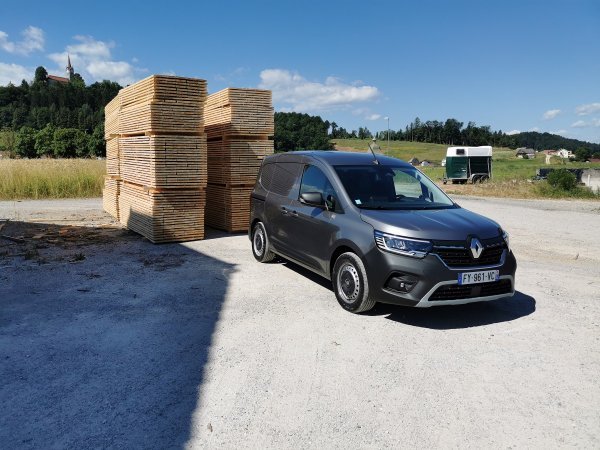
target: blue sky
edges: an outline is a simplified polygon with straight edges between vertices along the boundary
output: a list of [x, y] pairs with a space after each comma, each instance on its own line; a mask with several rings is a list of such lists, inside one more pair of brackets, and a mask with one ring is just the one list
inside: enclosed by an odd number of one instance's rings
[[387, 129], [386, 115], [392, 129], [402, 128], [417, 116], [423, 120], [444, 120], [450, 117], [509, 132], [534, 130], [553, 132], [568, 137], [600, 142], [600, 0], [544, 1], [326, 1], [132, 2], [105, 0], [101, 2], [21, 2], [3, 10], [0, 20], [0, 84], [32, 78], [36, 66], [44, 65], [51, 74], [63, 74], [67, 51], [87, 83], [107, 78], [126, 84], [154, 73], [170, 73], [207, 79], [210, 93], [227, 86], [272, 88], [276, 110], [315, 113], [350, 130], [365, 126], [374, 131]]

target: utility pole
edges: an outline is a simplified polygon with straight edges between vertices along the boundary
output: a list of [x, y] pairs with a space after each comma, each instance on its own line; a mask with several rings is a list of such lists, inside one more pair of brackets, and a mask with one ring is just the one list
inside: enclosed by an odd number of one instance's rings
[[390, 145], [390, 133], [389, 120], [389, 116], [387, 116], [383, 119], [386, 120], [387, 120], [387, 152], [389, 155]]

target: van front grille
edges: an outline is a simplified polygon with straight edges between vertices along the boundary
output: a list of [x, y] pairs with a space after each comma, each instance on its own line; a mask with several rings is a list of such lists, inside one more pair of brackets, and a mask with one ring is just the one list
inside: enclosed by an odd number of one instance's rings
[[481, 240], [484, 248], [479, 258], [474, 258], [470, 250], [465, 242], [456, 242], [434, 241], [432, 253], [438, 255], [448, 267], [469, 267], [497, 265], [501, 262], [503, 253], [507, 248], [503, 238], [500, 236], [496, 238]]
[[459, 284], [445, 285], [441, 286], [430, 296], [429, 301], [461, 300], [464, 299], [493, 296], [505, 294], [510, 294], [512, 291], [512, 283], [510, 279], [502, 279], [497, 282], [468, 285], [457, 285]]

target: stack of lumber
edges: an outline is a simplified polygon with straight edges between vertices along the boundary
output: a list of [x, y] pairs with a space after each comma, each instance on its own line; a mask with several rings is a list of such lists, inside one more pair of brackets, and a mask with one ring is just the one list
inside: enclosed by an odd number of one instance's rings
[[107, 141], [107, 174], [117, 181], [117, 215], [113, 214], [114, 208], [112, 197], [115, 190], [105, 182], [105, 210], [113, 215], [131, 230], [139, 233], [154, 243], [173, 242], [200, 239], [204, 238], [204, 211], [206, 199], [207, 169], [206, 136], [204, 132], [204, 103], [206, 99], [206, 84], [205, 80], [160, 75], [149, 77], [121, 90], [116, 98], [118, 120], [116, 126], [108, 123], [108, 113], [105, 128], [111, 127], [111, 139]]
[[261, 164], [265, 156], [273, 154], [274, 148], [272, 140], [243, 139], [233, 136], [220, 139], [212, 140], [208, 142], [208, 182], [214, 184], [254, 184]]
[[158, 190], [135, 184], [124, 182], [121, 188], [119, 203], [119, 208], [121, 223], [126, 224], [128, 228], [144, 236], [154, 243], [177, 242], [204, 239], [204, 209], [206, 197], [206, 189], [190, 189], [184, 190], [170, 189]]
[[105, 107], [105, 139], [108, 140], [115, 137], [119, 135], [119, 122], [120, 100], [120, 95], [117, 95], [114, 99], [109, 102]]
[[212, 227], [232, 232], [247, 230], [249, 225], [250, 207], [250, 195], [256, 180], [262, 161], [266, 155], [273, 154], [273, 141], [268, 139], [274, 133], [274, 120], [271, 91], [252, 89], [228, 88], [208, 96], [205, 108], [205, 127], [208, 139], [208, 174], [206, 223]]
[[180, 188], [186, 188], [197, 189], [206, 185], [207, 179], [206, 137], [202, 135], [193, 136], [172, 135], [141, 136], [124, 137], [119, 140], [120, 164], [120, 170], [123, 179], [131, 183], [165, 189]]
[[172, 133], [179, 134], [203, 132], [203, 108], [207, 93], [205, 80], [168, 76], [155, 76], [147, 78], [125, 88], [120, 91], [119, 134], [158, 133]]
[[272, 91], [265, 90], [234, 88], [227, 88], [208, 96], [205, 107], [205, 117], [208, 139], [225, 135], [255, 135], [263, 137], [272, 136], [274, 132], [274, 116], [272, 104]]
[[103, 209], [116, 219], [119, 220], [119, 194], [121, 183], [121, 181], [110, 176], [106, 176], [104, 181], [103, 200]]

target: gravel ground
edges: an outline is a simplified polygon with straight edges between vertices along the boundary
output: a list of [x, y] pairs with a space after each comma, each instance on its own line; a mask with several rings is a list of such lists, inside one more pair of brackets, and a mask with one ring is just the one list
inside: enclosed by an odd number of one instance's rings
[[101, 211], [101, 200], [0, 202], [0, 219], [12, 219], [0, 233], [24, 240], [0, 240], [0, 440], [3, 448], [218, 448], [415, 448], [600, 447], [600, 203], [457, 198], [460, 205], [496, 219], [511, 233], [511, 243], [518, 261], [516, 297], [495, 302], [419, 310], [381, 305], [366, 315], [352, 315], [339, 308], [328, 282], [286, 262], [264, 265], [254, 262], [246, 236], [209, 232], [207, 240], [184, 244], [153, 245], [122, 229]]

